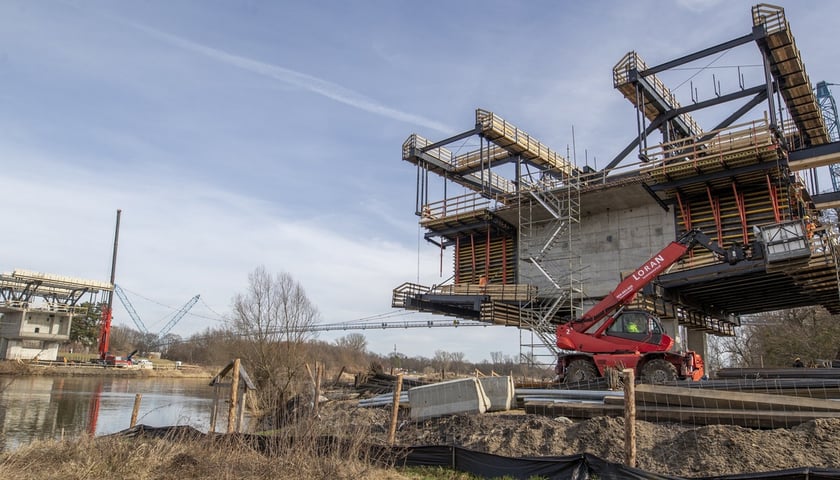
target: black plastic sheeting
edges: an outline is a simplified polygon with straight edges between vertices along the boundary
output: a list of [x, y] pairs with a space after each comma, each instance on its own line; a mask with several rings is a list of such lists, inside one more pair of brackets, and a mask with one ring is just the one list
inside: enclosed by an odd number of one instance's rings
[[516, 479], [540, 478], [553, 480], [626, 479], [677, 479], [682, 477], [673, 477], [654, 474], [622, 465], [608, 462], [589, 454], [566, 456], [527, 457], [513, 458], [473, 451], [458, 447], [444, 446], [422, 446], [409, 448], [401, 465], [412, 466], [439, 466], [452, 468], [456, 470], [487, 478], [506, 477]]
[[[700, 477], [683, 477], [655, 474], [620, 464], [608, 462], [598, 457], [588, 454], [564, 456], [526, 457], [514, 458], [479, 452], [453, 446], [388, 447], [379, 445], [371, 445], [370, 450], [376, 452], [375, 458], [383, 458], [382, 454], [394, 461], [396, 466], [425, 466], [444, 467], [486, 478], [496, 478], [527, 479], [538, 478], [550, 480], [684, 480], [738, 480], [761, 479], [796, 480], [840, 480], [840, 469], [828, 469], [807, 467], [770, 472]], [[168, 427], [153, 427], [139, 425], [112, 435], [117, 436], [167, 438], [171, 439], [212, 437], [222, 439], [228, 436], [221, 434], [205, 434], [191, 427], [182, 426]], [[264, 447], [270, 438], [260, 435], [234, 434], [255, 448]], [[325, 449], [333, 448], [342, 442], [338, 437], [325, 437], [319, 442]]]

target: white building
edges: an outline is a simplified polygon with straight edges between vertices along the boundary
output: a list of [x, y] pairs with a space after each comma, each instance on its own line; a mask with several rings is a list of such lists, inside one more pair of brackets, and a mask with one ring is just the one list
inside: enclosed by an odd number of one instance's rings
[[57, 360], [59, 344], [69, 341], [71, 325], [74, 315], [85, 313], [79, 303], [85, 295], [95, 296], [101, 291], [110, 291], [114, 288], [108, 283], [60, 276], [51, 274], [33, 272], [17, 269], [12, 273], [0, 274], [0, 359], [14, 360], [21, 359]]

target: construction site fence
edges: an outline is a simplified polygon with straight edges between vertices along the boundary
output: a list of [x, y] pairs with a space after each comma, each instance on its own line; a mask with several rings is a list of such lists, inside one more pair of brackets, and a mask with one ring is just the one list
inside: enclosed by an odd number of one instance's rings
[[[503, 478], [525, 479], [534, 478], [576, 480], [602, 479], [677, 480], [686, 478], [655, 473], [617, 463], [610, 462], [588, 453], [565, 456], [521, 457], [508, 457], [470, 450], [462, 447], [446, 445], [436, 446], [392, 446], [370, 444], [362, 446], [362, 455], [370, 459], [378, 459], [383, 466], [412, 467], [434, 467], [447, 468], [485, 478]], [[276, 439], [269, 435], [239, 434], [206, 434], [192, 427], [186, 426], [152, 427], [140, 424], [110, 436], [141, 439], [156, 438], [174, 441], [187, 439], [196, 440], [207, 439], [218, 440], [220, 445], [228, 445], [232, 437], [255, 449], [268, 452], [278, 441], [295, 441], [288, 438]], [[691, 477], [702, 480], [745, 480], [754, 479], [819, 480], [840, 479], [840, 469], [802, 467], [772, 472], [746, 473], [709, 477]], [[345, 439], [335, 436], [319, 437], [317, 443], [323, 454], [351, 451], [350, 444], [354, 439]]]

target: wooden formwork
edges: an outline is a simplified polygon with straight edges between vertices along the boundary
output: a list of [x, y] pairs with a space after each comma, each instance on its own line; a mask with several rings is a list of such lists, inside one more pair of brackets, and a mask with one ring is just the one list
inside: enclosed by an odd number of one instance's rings
[[[764, 162], [777, 162], [783, 158], [778, 139], [770, 127], [768, 120], [765, 118], [735, 125], [677, 141], [667, 142], [649, 147], [643, 150], [644, 156], [650, 160], [648, 164], [639, 168], [641, 172], [649, 176], [654, 182], [662, 184], [723, 171], [737, 171], [738, 168]], [[691, 186], [682, 184], [683, 191]]]
[[516, 245], [513, 237], [505, 235], [492, 234], [488, 232], [460, 237], [456, 240], [454, 259], [455, 283], [463, 283], [480, 284], [483, 276], [487, 287], [515, 283], [516, 267]]
[[697, 330], [721, 336], [734, 336], [734, 328], [739, 325], [728, 318], [713, 315], [675, 303], [661, 297], [639, 294], [630, 306], [631, 308], [643, 310], [654, 314], [662, 320], [676, 320], [682, 325], [691, 330]]
[[[749, 245], [756, 239], [753, 227], [777, 223], [784, 218], [790, 218], [789, 187], [775, 184], [768, 178], [764, 184], [740, 185], [732, 184], [728, 190], [708, 190], [701, 195], [687, 196], [677, 195], [678, 205], [677, 218], [678, 230], [685, 231], [699, 229], [720, 245], [727, 246], [732, 244]], [[696, 246], [685, 260], [678, 265], [675, 270], [688, 269], [719, 262], [712, 253], [702, 246]]]

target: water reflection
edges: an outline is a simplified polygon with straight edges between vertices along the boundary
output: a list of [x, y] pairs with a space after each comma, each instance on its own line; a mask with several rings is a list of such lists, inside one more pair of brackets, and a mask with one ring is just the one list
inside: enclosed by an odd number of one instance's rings
[[213, 391], [205, 379], [157, 379], [30, 376], [32, 377], [0, 377], [0, 450], [10, 450], [37, 439], [72, 437], [88, 432], [99, 435], [117, 432], [128, 427], [136, 394], [143, 394], [137, 422], [152, 426], [189, 425], [206, 432], [210, 421]]

